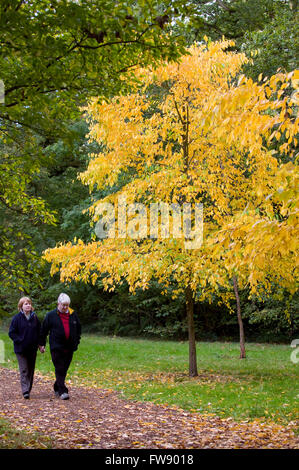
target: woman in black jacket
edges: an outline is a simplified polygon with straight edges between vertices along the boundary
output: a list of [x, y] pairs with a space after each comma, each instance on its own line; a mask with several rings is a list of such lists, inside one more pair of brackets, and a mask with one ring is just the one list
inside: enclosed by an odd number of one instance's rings
[[65, 383], [67, 372], [72, 360], [74, 351], [76, 351], [80, 342], [81, 334], [81, 325], [76, 312], [70, 308], [70, 298], [67, 294], [61, 293], [58, 298], [57, 303], [57, 308], [48, 312], [42, 324], [39, 343], [41, 352], [45, 351], [46, 340], [49, 333], [49, 339], [50, 351], [55, 371], [56, 380], [54, 384], [54, 389], [55, 395], [63, 400], [69, 400], [68, 388]]
[[13, 340], [15, 353], [19, 364], [21, 387], [24, 398], [29, 399], [33, 381], [36, 357], [38, 346], [40, 330], [40, 322], [33, 310], [31, 298], [27, 297], [22, 297], [18, 304], [19, 313], [15, 315], [12, 319], [9, 331], [9, 337]]

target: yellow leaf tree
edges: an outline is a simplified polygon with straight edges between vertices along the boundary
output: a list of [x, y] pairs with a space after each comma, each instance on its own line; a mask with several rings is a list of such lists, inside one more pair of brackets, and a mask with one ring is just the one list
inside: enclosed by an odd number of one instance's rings
[[[174, 295], [182, 291], [185, 295], [189, 337], [189, 376], [198, 375], [197, 368], [193, 309], [196, 293], [199, 299], [210, 298], [220, 287], [228, 289], [222, 300], [228, 301], [230, 272], [223, 260], [216, 264], [217, 253], [228, 249], [227, 239], [220, 245], [216, 239], [222, 227], [231, 221], [250, 204], [255, 204], [256, 196], [251, 189], [258, 187], [262, 194], [269, 190], [267, 183], [277, 171], [277, 160], [264, 144], [276, 124], [285, 121], [281, 101], [266, 90], [268, 82], [257, 84], [243, 76], [237, 80], [246, 58], [243, 54], [226, 51], [234, 43], [224, 41], [191, 47], [179, 63], [165, 63], [156, 69], [136, 70], [141, 86], [128, 96], [118, 96], [107, 102], [96, 98], [88, 105], [87, 112], [90, 122], [90, 139], [101, 143], [103, 151], [91, 156], [88, 168], [80, 177], [91, 189], [111, 188], [108, 196], [94, 202], [90, 209], [91, 218], [101, 229], [96, 231], [100, 239], [86, 244], [79, 240], [46, 251], [45, 258], [52, 263], [52, 274], [60, 270], [61, 281], [78, 280], [95, 282], [102, 275], [105, 288], [112, 289], [125, 279], [133, 292], [137, 288], [146, 289], [153, 277], [166, 287], [170, 284], [175, 285]], [[289, 79], [281, 74], [280, 83], [285, 84]]]
[[[280, 298], [283, 290], [287, 290], [291, 295], [295, 293], [298, 285], [298, 236], [299, 198], [298, 145], [299, 121], [298, 115], [299, 95], [299, 71], [297, 70], [287, 75], [278, 74], [265, 81], [263, 87], [267, 98], [275, 96], [271, 101], [265, 100], [261, 103], [264, 108], [266, 120], [273, 119], [271, 125], [263, 135], [265, 146], [276, 140], [276, 151], [270, 151], [274, 157], [277, 153], [274, 163], [274, 172], [268, 172], [264, 177], [263, 185], [258, 174], [253, 183], [246, 207], [243, 211], [238, 211], [210, 238], [209, 243], [213, 248], [213, 256], [218, 263], [223, 262], [232, 276], [238, 273], [242, 283], [248, 285], [251, 294], [259, 295], [271, 292], [274, 286], [277, 298]], [[235, 106], [232, 98], [225, 111], [230, 114], [230, 119], [235, 119], [233, 113]], [[244, 126], [249, 125], [244, 115]], [[219, 111], [218, 120], [224, 118]]]

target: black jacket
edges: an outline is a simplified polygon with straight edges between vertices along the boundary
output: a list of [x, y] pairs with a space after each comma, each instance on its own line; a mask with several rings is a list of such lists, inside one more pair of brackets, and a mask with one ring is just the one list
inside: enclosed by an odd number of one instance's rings
[[78, 317], [75, 311], [70, 310], [69, 320], [70, 334], [69, 338], [66, 339], [65, 333], [62, 321], [58, 313], [57, 309], [48, 312], [42, 324], [40, 334], [39, 345], [44, 346], [46, 343], [47, 336], [50, 332], [49, 338], [50, 350], [69, 350], [73, 351], [77, 350], [78, 346], [80, 342], [81, 334], [81, 325]]
[[18, 354], [25, 354], [32, 351], [37, 350], [39, 342], [40, 328], [41, 327], [40, 322], [34, 312], [30, 317], [28, 321], [23, 312], [20, 312], [12, 318], [11, 324], [9, 330], [9, 337], [13, 340], [14, 344], [14, 352]]

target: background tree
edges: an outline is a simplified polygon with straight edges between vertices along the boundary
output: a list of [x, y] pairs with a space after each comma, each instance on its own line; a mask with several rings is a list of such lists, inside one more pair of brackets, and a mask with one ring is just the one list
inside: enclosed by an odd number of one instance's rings
[[[88, 151], [94, 150], [95, 146], [88, 146], [85, 136], [88, 128], [82, 120], [69, 125], [73, 137], [71, 144], [60, 140], [50, 145], [44, 145], [43, 158], [37, 173], [29, 173], [31, 166], [28, 161], [28, 175], [20, 163], [16, 160], [16, 172], [9, 173], [6, 167], [2, 175], [10, 178], [11, 192], [14, 181], [18, 179], [17, 195], [14, 205], [9, 206], [3, 204], [0, 209], [1, 219], [1, 231], [3, 244], [7, 238], [8, 250], [3, 246], [1, 253], [1, 299], [2, 313], [14, 313], [20, 295], [24, 292], [30, 293], [34, 300], [35, 306], [40, 314], [47, 310], [48, 306], [63, 288], [60, 283], [51, 279], [49, 275], [49, 268], [41, 258], [42, 251], [49, 246], [55, 246], [59, 241], [72, 239], [75, 231], [83, 239], [88, 239], [90, 235], [90, 224], [87, 216], [82, 214], [82, 210], [90, 204], [88, 190], [77, 179], [77, 172], [86, 169]], [[40, 214], [38, 204], [35, 215], [33, 211], [33, 203], [35, 198], [42, 207], [50, 208], [51, 212], [55, 218], [55, 224], [45, 223], [45, 218]], [[17, 204], [18, 200], [22, 203], [28, 201], [29, 208], [28, 212], [22, 211]], [[20, 186], [24, 179], [23, 193], [20, 193]], [[53, 283], [58, 285], [53, 293]], [[18, 172], [24, 170], [20, 176]], [[12, 147], [7, 147], [8, 152]]]
[[214, 40], [219, 39], [223, 36], [236, 41], [238, 47], [246, 34], [254, 31], [263, 30], [266, 25], [271, 22], [276, 14], [289, 9], [289, 2], [284, 0], [216, 0], [212, 1], [206, 0], [193, 0], [190, 4], [190, 10], [193, 12], [189, 22], [189, 32], [191, 41], [201, 39], [202, 35], [206, 35]]
[[278, 68], [285, 72], [290, 72], [296, 68], [299, 60], [298, 53], [298, 1], [280, 0], [217, 0], [213, 1], [205, 0], [193, 0], [190, 4], [190, 11], [185, 22], [185, 26], [182, 30], [191, 45], [194, 40], [202, 41], [204, 34], [213, 40], [220, 40], [224, 36], [235, 41], [235, 50], [245, 52], [248, 57], [253, 57], [254, 61], [244, 65], [243, 70], [245, 74], [256, 80], [261, 72], [268, 77], [276, 73]]
[[253, 31], [247, 31], [242, 42], [241, 50], [254, 58], [253, 64], [244, 68], [245, 73], [255, 79], [262, 73], [268, 77], [276, 73], [278, 68], [285, 72], [290, 72], [298, 67], [299, 61], [299, 56], [298, 21], [299, 21], [298, 2], [286, 2], [282, 9], [275, 6], [274, 14], [270, 22], [266, 23], [263, 28]]
[[39, 196], [33, 197], [31, 190], [33, 175], [39, 173], [43, 165], [45, 155], [44, 148], [60, 139], [70, 144], [74, 136], [69, 125], [70, 120], [78, 119], [80, 115], [79, 107], [86, 102], [87, 97], [95, 95], [108, 96], [127, 91], [135, 75], [130, 71], [139, 64], [158, 63], [161, 58], [177, 58], [183, 50], [184, 39], [174, 36], [168, 24], [185, 9], [182, 1], [159, 2], [155, 0], [130, 2], [125, 1], [115, 2], [109, 0], [97, 1], [53, 0], [9, 1], [3, 0], [0, 6], [0, 62], [1, 78], [5, 88], [5, 101], [0, 106], [0, 141], [1, 189], [0, 198], [2, 221], [2, 251], [1, 264], [4, 278], [8, 279], [12, 268], [14, 280], [22, 290], [26, 289], [26, 278], [23, 274], [28, 268], [29, 261], [23, 260], [23, 268], [16, 261], [20, 257], [14, 238], [19, 231], [9, 226], [12, 210], [24, 214], [33, 225], [37, 223], [54, 224], [54, 215]]

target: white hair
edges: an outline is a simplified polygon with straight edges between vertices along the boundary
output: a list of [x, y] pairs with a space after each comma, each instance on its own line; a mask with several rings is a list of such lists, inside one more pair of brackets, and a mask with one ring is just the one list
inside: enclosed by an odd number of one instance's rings
[[71, 301], [69, 296], [67, 294], [63, 293], [61, 293], [58, 298], [57, 301], [59, 303], [65, 303], [70, 304]]

